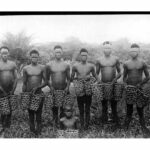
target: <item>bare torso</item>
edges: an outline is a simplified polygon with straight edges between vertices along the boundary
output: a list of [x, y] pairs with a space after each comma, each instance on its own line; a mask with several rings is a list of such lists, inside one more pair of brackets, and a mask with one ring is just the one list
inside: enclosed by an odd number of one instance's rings
[[77, 121], [76, 117], [71, 117], [73, 118], [68, 119], [65, 117], [61, 119], [62, 124], [64, 129], [75, 129], [76, 121]]
[[32, 91], [32, 89], [37, 87], [41, 85], [42, 81], [42, 75], [44, 68], [44, 66], [38, 64], [38, 65], [35, 66], [29, 65], [24, 68], [26, 72], [27, 78], [27, 82], [26, 86], [27, 84], [26, 91], [28, 92]]
[[14, 62], [8, 61], [6, 62], [8, 63], [0, 62], [0, 84], [4, 90], [8, 93], [9, 92], [13, 89], [13, 85], [15, 80], [15, 75], [14, 75], [16, 67]]
[[143, 70], [144, 64], [141, 60], [139, 60], [135, 62], [134, 63], [131, 59], [130, 61], [126, 62], [125, 67], [126, 65], [127, 73], [127, 84], [134, 85], [136, 85], [140, 83], [141, 81], [142, 83], [142, 77], [144, 69]]
[[113, 80], [116, 76], [116, 71], [117, 59], [115, 57], [111, 56], [111, 57], [106, 59], [106, 58], [103, 57], [100, 61], [101, 76], [101, 78], [102, 82], [107, 83], [108, 82], [112, 82]]
[[52, 85], [55, 90], [64, 90], [66, 88], [67, 84], [67, 70], [69, 67], [68, 63], [67, 65], [64, 61], [62, 61], [58, 63], [54, 61], [50, 64], [48, 64], [50, 71], [51, 81]]
[[77, 78], [79, 79], [86, 78], [90, 77], [91, 73], [92, 70], [94, 66], [92, 64], [88, 63], [85, 64], [79, 63], [74, 66], [74, 67], [76, 71]]

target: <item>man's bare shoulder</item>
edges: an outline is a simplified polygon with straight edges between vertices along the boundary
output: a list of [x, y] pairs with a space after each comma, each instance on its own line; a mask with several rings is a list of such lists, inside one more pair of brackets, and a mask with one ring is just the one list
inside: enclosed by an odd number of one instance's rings
[[31, 65], [27, 65], [23, 67], [23, 70], [27, 70], [27, 69], [31, 68]]
[[16, 67], [16, 63], [14, 61], [10, 61], [9, 59], [8, 64], [8, 65], [12, 67]]
[[75, 62], [72, 67], [75, 68], [77, 68], [79, 66], [79, 62]]
[[95, 65], [91, 63], [88, 63], [88, 67], [93, 68], [95, 67]]
[[124, 66], [127, 66], [131, 64], [131, 60], [128, 60], [124, 62]]

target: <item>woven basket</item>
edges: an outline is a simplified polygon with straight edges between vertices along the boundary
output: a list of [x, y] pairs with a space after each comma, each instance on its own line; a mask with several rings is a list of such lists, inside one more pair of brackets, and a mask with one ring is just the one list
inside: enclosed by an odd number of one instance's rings
[[23, 92], [25, 93], [21, 93], [21, 104], [23, 109], [28, 109], [29, 107], [30, 100], [31, 94], [30, 92]]
[[142, 92], [144, 91], [138, 90], [137, 91], [137, 103], [136, 101], [137, 106], [141, 108], [146, 106], [147, 105], [149, 101], [149, 97]]
[[120, 83], [116, 83], [114, 86], [114, 97], [116, 101], [117, 101], [121, 100], [123, 93], [124, 89], [124, 85]]
[[43, 94], [33, 94], [31, 97], [30, 101], [30, 105], [29, 109], [32, 110], [37, 111], [39, 107], [44, 96]]
[[10, 109], [9, 98], [7, 97], [2, 97], [4, 98], [0, 98], [0, 110], [1, 114], [8, 115], [6, 114], [10, 114]]
[[44, 109], [46, 113], [50, 113], [51, 111], [52, 106], [53, 108], [53, 97], [51, 93], [46, 93], [45, 96], [44, 105]]
[[93, 84], [92, 87], [92, 93], [94, 97], [97, 97], [95, 98], [99, 101], [97, 102], [101, 102], [103, 100], [104, 92], [104, 88], [103, 84]]
[[18, 109], [18, 95], [10, 95], [9, 98], [11, 110], [14, 111]]
[[127, 85], [125, 89], [126, 91], [126, 100], [127, 104], [135, 104], [136, 103], [137, 95], [137, 90], [135, 86], [129, 85], [128, 86]]

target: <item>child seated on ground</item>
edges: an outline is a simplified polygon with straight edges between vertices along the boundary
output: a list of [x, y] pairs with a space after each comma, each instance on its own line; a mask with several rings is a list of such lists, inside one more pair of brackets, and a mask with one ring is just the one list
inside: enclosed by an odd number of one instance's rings
[[66, 105], [64, 109], [64, 114], [65, 116], [64, 117], [60, 119], [60, 128], [63, 130], [75, 130], [79, 128], [78, 124], [79, 122], [78, 118], [77, 117], [73, 115], [73, 109], [71, 105]]

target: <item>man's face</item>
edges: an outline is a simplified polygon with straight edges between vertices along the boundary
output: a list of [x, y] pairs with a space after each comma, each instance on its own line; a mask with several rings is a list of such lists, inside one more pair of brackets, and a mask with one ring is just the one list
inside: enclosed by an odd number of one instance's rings
[[104, 45], [103, 49], [104, 47], [104, 55], [106, 56], [110, 56], [110, 55], [112, 51], [111, 45], [109, 43], [108, 45]]
[[61, 48], [57, 48], [56, 50], [55, 48], [55, 55], [56, 59], [61, 59], [62, 55], [62, 49]]
[[31, 62], [33, 63], [37, 63], [39, 59], [39, 55], [36, 53], [32, 53], [30, 57], [31, 57]]
[[81, 54], [81, 61], [86, 61], [88, 56], [88, 53], [86, 52], [81, 52], [80, 56]]
[[1, 49], [1, 56], [3, 60], [7, 60], [8, 58], [9, 53], [8, 49]]
[[131, 48], [129, 54], [133, 59], [137, 57], [139, 53], [139, 48]]

